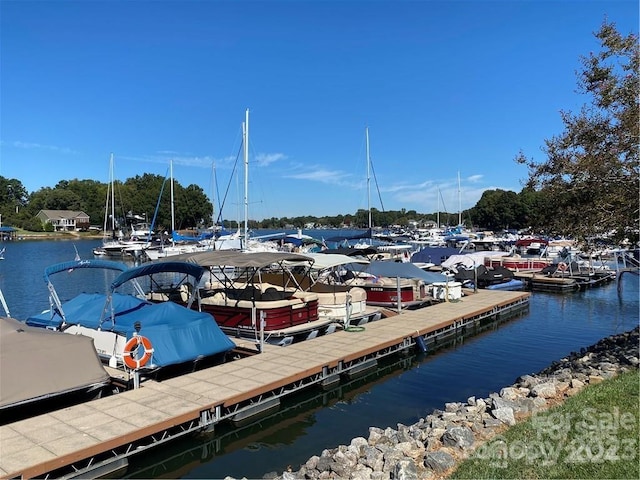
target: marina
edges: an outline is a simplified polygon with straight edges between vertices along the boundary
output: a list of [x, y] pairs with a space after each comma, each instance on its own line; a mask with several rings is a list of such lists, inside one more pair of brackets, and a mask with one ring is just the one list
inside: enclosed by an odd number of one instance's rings
[[325, 388], [374, 368], [380, 359], [412, 349], [426, 350], [438, 343], [485, 322], [496, 321], [501, 315], [528, 307], [530, 294], [526, 292], [484, 291], [468, 295], [456, 302], [443, 302], [424, 309], [404, 312], [396, 316], [372, 322], [357, 332], [341, 331], [284, 347], [267, 346], [262, 353], [241, 358], [222, 365], [158, 382], [150, 380], [142, 383], [140, 388], [5, 425], [0, 428], [0, 471], [5, 478], [25, 478], [42, 477], [55, 478], [96, 477], [124, 468], [130, 457], [194, 432], [214, 429], [222, 422], [240, 422], [276, 407], [282, 398], [312, 387]]
[[[226, 368], [255, 358], [264, 359], [293, 347], [303, 353], [308, 345], [320, 345], [335, 336], [363, 339], [385, 323], [418, 318], [419, 330], [393, 329], [387, 340], [397, 343], [353, 344], [347, 352], [322, 344], [334, 359], [333, 370], [319, 372], [317, 364], [289, 386], [274, 361], [268, 376], [274, 389], [267, 391], [265, 385], [252, 397], [229, 399], [216, 393], [212, 398], [200, 399], [202, 390], [189, 391], [186, 404], [190, 409], [186, 423], [175, 422], [186, 417], [180, 409], [152, 414], [156, 421], [149, 431], [134, 414], [145, 411], [145, 400], [138, 400], [127, 409], [114, 407], [110, 412], [114, 437], [106, 440], [106, 431], [98, 427], [97, 441], [87, 448], [92, 457], [67, 457], [71, 452], [61, 453], [65, 436], [79, 424], [85, 436], [95, 427], [81, 424], [86, 411], [73, 406], [56, 410], [74, 412], [70, 426], [53, 422], [55, 432], [46, 434], [55, 411], [21, 420], [8, 418], [2, 428], [19, 425], [25, 432], [0, 445], [2, 452], [9, 451], [26, 461], [34, 441], [43, 446], [56, 439], [46, 460], [57, 461], [46, 474], [46, 478], [99, 477], [116, 470], [116, 476], [130, 478], [160, 478], [168, 457], [189, 459], [192, 454], [171, 453], [206, 447], [211, 453], [202, 465], [192, 465], [192, 469], [202, 471], [197, 478], [260, 477], [266, 472], [284, 468], [280, 463], [302, 461], [341, 440], [331, 440], [337, 436], [353, 436], [372, 425], [393, 425], [399, 421], [415, 421], [416, 412], [442, 407], [442, 403], [461, 398], [493, 384], [505, 385], [518, 375], [554, 359], [601, 336], [637, 322], [637, 275], [620, 275], [614, 284], [603, 283], [601, 288], [579, 290], [569, 296], [550, 292], [495, 292], [463, 288], [461, 297], [456, 294], [440, 304], [448, 295], [434, 295], [432, 305], [412, 311], [385, 311], [384, 318], [356, 328], [281, 347], [266, 344], [260, 356], [255, 342], [234, 337], [236, 357], [220, 367]], [[3, 265], [14, 274], [0, 277], [0, 283], [15, 318], [23, 318], [47, 306], [47, 288], [32, 288], [26, 297], [23, 290], [13, 288], [40, 276], [48, 262], [65, 262], [75, 252], [84, 259], [96, 242], [44, 242], [16, 242]], [[344, 400], [353, 382], [363, 382], [347, 419], [317, 422], [309, 429], [287, 417], [294, 412], [304, 412], [312, 397], [325, 406], [318, 415], [332, 419], [345, 408]], [[180, 401], [155, 390], [172, 384], [162, 381], [143, 380], [141, 391], [147, 391], [152, 408], [156, 398], [164, 398], [167, 405], [182, 405]], [[75, 270], [59, 293], [62, 300], [102, 286], [73, 281]], [[77, 407], [101, 405], [91, 416], [99, 426], [103, 411], [113, 399], [123, 402], [130, 391], [82, 404]], [[364, 379], [376, 379], [382, 369], [400, 363], [404, 366], [379, 386], [368, 385]], [[418, 378], [427, 371], [441, 380], [426, 379], [423, 385], [395, 386], [401, 377]], [[498, 301], [497, 293], [524, 297], [526, 301], [513, 308]], [[274, 418], [286, 418], [270, 437], [260, 428]], [[300, 365], [304, 374], [314, 353], [308, 352], [286, 364]], [[381, 388], [385, 395], [363, 409], [362, 400]], [[121, 377], [122, 371], [110, 371], [115, 384], [131, 386], [131, 379]], [[464, 358], [461, 373], [455, 373], [457, 361], [438, 361], [452, 356]], [[215, 367], [179, 377], [199, 382], [199, 376]], [[210, 389], [229, 393], [230, 383], [218, 386], [207, 382]], [[625, 294], [632, 303], [605, 300]], [[233, 389], [242, 384], [232, 373], [229, 379]], [[495, 345], [475, 353], [474, 345]], [[491, 299], [488, 305], [474, 304], [483, 297]], [[245, 370], [246, 378], [261, 378], [260, 369], [252, 376]], [[128, 424], [140, 427], [136, 430], [118, 430]], [[448, 320], [453, 323], [440, 329], [438, 322]], [[265, 439], [247, 443], [246, 436]], [[174, 388], [176, 394], [185, 395], [181, 386]], [[115, 432], [122, 433], [125, 443], [115, 437]], [[295, 435], [283, 444], [278, 438]], [[147, 430], [148, 436], [139, 437], [139, 430]], [[195, 412], [208, 411], [202, 419]], [[180, 478], [183, 474], [173, 473], [169, 477]], [[615, 312], [624, 308], [627, 316]], [[217, 413], [214, 403], [224, 409]], [[425, 361], [434, 368], [420, 366]], [[243, 387], [245, 396], [253, 392]], [[113, 447], [103, 453], [102, 446]], [[278, 456], [268, 454], [274, 448]], [[18, 479], [23, 475], [14, 470]]]

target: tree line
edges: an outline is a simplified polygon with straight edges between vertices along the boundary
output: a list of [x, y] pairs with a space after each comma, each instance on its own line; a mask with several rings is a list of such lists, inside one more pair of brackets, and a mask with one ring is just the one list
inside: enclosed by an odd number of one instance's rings
[[[536, 161], [520, 151], [513, 160], [528, 167], [528, 176], [521, 191], [487, 190], [473, 208], [455, 214], [444, 212], [419, 213], [414, 210], [387, 211], [371, 210], [372, 221], [374, 226], [407, 225], [413, 220], [420, 223], [435, 222], [439, 216], [441, 223], [456, 224], [460, 214], [465, 225], [496, 231], [503, 229], [531, 229], [535, 232], [571, 236], [584, 240], [592, 236], [609, 236], [617, 241], [625, 239], [638, 243], [640, 207], [640, 143], [639, 139], [640, 83], [640, 48], [637, 34], [621, 35], [613, 23], [605, 21], [594, 35], [601, 43], [601, 50], [580, 58], [582, 69], [577, 72], [578, 92], [588, 98], [579, 112], [561, 111], [564, 131], [543, 142], [544, 160]], [[18, 179], [0, 177], [0, 212], [3, 224], [36, 231], [44, 229], [36, 215], [41, 209], [80, 210], [90, 215], [92, 225], [104, 219], [108, 185], [91, 180], [62, 180], [52, 188], [48, 186], [30, 194]], [[156, 218], [156, 231], [171, 229], [171, 209], [166, 179], [157, 175], [145, 174], [114, 184], [115, 202], [121, 211], [115, 216], [122, 224], [129, 215], [142, 215], [150, 220]], [[207, 228], [215, 222], [231, 229], [239, 227], [237, 220], [213, 219], [213, 205], [199, 186], [193, 184], [185, 187], [174, 181], [176, 229]], [[249, 220], [249, 229], [301, 227], [311, 223], [329, 227], [368, 227], [369, 212], [361, 209], [352, 214], [321, 217], [305, 216]]]
[[[13, 226], [32, 231], [42, 231], [44, 227], [36, 216], [40, 210], [65, 210], [82, 211], [90, 217], [92, 225], [100, 227], [106, 222], [109, 230], [111, 222], [110, 212], [109, 185], [92, 180], [61, 180], [53, 188], [45, 187], [29, 194], [19, 179], [10, 179], [0, 176], [0, 212], [3, 224]], [[544, 219], [540, 214], [536, 192], [527, 190], [519, 193], [501, 190], [487, 190], [473, 208], [460, 212], [443, 212], [421, 213], [414, 210], [382, 211], [372, 207], [371, 214], [372, 224], [377, 227], [408, 226], [413, 222], [423, 225], [435, 222], [439, 219], [441, 224], [457, 225], [459, 214], [466, 226], [498, 230], [503, 229], [542, 228]], [[146, 218], [150, 224], [154, 217], [156, 230], [171, 230], [170, 194], [166, 179], [158, 175], [144, 174], [113, 185], [116, 208], [115, 223], [119, 226], [126, 226], [126, 219], [134, 216]], [[211, 227], [216, 220], [213, 216], [213, 205], [201, 188], [194, 184], [184, 187], [174, 180], [174, 204], [176, 229], [202, 229]], [[309, 224], [319, 226], [339, 228], [347, 226], [355, 228], [368, 228], [369, 212], [362, 208], [354, 213], [331, 216], [302, 216], [249, 220], [249, 229], [280, 229], [291, 227], [301, 228]], [[230, 230], [240, 227], [237, 220], [223, 219], [218, 222]]]

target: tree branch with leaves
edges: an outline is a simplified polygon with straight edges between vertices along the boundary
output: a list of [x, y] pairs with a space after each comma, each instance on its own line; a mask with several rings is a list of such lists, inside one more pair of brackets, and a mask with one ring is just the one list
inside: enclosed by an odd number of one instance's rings
[[550, 207], [546, 214], [546, 223], [552, 232], [573, 236], [588, 243], [591, 238], [607, 236], [618, 242], [625, 240], [638, 243], [638, 222], [640, 213], [639, 114], [640, 85], [639, 80], [640, 52], [637, 34], [621, 35], [613, 24], [605, 21], [595, 35], [601, 44], [601, 51], [581, 58], [582, 71], [578, 72], [578, 92], [590, 97], [590, 102], [584, 105], [578, 113], [567, 111], [560, 112], [565, 131], [547, 140], [543, 149], [547, 159], [539, 162], [527, 158], [521, 151], [515, 160], [529, 168], [526, 186], [542, 193]]

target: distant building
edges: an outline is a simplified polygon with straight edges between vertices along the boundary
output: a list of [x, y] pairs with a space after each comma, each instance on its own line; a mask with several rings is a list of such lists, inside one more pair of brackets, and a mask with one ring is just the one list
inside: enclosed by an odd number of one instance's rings
[[49, 223], [53, 225], [55, 231], [69, 231], [88, 230], [90, 227], [90, 217], [85, 213], [81, 211], [59, 210], [40, 210], [36, 216], [41, 221], [43, 225]]

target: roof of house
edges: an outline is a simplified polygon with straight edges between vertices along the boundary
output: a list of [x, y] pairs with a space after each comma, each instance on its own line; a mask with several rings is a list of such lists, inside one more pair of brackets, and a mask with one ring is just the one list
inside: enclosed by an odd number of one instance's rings
[[81, 217], [90, 217], [86, 213], [82, 211], [62, 210], [41, 210], [38, 214], [43, 213], [48, 219], [57, 218], [64, 218], [71, 219]]

